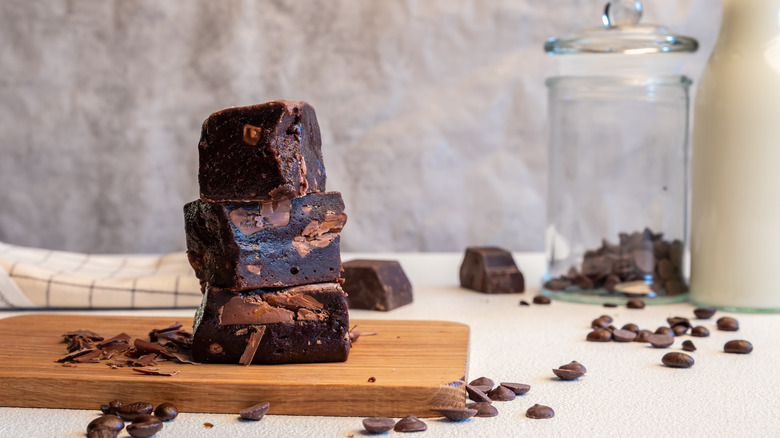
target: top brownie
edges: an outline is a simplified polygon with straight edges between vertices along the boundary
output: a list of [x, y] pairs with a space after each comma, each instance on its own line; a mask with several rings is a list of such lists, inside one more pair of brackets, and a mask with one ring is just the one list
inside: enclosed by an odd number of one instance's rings
[[279, 100], [251, 106], [228, 108], [212, 114], [204, 121], [199, 146], [199, 172], [200, 196], [202, 200], [212, 202], [235, 201], [254, 201], [288, 199], [325, 191], [326, 175], [322, 157], [320, 132], [314, 109], [308, 103]]

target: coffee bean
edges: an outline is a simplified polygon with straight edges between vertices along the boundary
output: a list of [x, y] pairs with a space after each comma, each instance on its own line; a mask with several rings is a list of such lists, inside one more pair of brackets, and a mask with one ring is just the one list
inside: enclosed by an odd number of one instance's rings
[[649, 336], [653, 334], [650, 330], [643, 329], [638, 332], [637, 331], [637, 336], [634, 340], [634, 342], [640, 342], [644, 343], [649, 342], [648, 340]]
[[591, 323], [591, 328], [607, 328], [609, 325], [610, 321], [607, 320], [602, 317], [601, 317], [594, 319]]
[[710, 308], [696, 308], [693, 312], [697, 319], [708, 319], [712, 317], [716, 312], [717, 309], [713, 307], [708, 307]]
[[645, 306], [645, 302], [639, 299], [631, 299], [633, 300], [629, 300], [626, 304], [626, 307], [630, 309], [643, 309]]
[[446, 418], [452, 421], [463, 421], [476, 415], [478, 410], [467, 408], [463, 409], [453, 408], [445, 408], [443, 409], [432, 409], [432, 411], [437, 412], [444, 416]]
[[680, 325], [683, 325], [689, 328], [691, 327], [691, 324], [689, 319], [688, 318], [680, 317], [669, 317], [671, 318], [667, 318], [667, 323], [668, 321], [669, 326], [673, 328]]
[[536, 295], [532, 300], [534, 304], [540, 304], [544, 305], [549, 304], [551, 303], [551, 299], [546, 296], [542, 295]]
[[652, 334], [648, 336], [648, 342], [655, 348], [667, 348], [672, 345], [674, 341], [674, 337], [669, 335], [663, 334]]
[[631, 332], [637, 333], [639, 332], [639, 328], [636, 324], [630, 323], [623, 325], [622, 330], [632, 331]]
[[469, 384], [473, 386], [489, 386], [491, 389], [495, 384], [492, 380], [486, 377], [480, 377], [471, 381]]
[[724, 351], [727, 353], [744, 354], [748, 354], [752, 352], [753, 348], [752, 344], [745, 340], [733, 340], [727, 342], [724, 346]]
[[709, 330], [706, 327], [702, 326], [696, 326], [691, 329], [691, 331], [690, 335], [696, 337], [708, 337], [710, 334]]
[[688, 331], [689, 327], [688, 327], [684, 325], [675, 325], [672, 329], [674, 336], [681, 336], [685, 335]]
[[668, 335], [674, 337], [675, 334], [672, 328], [668, 327], [663, 326], [659, 327], [658, 327], [654, 334], [661, 334]]
[[472, 401], [479, 402], [491, 402], [491, 399], [484, 392], [477, 388], [467, 384], [466, 387], [466, 391], [469, 397]]
[[87, 432], [87, 438], [117, 438], [119, 432], [108, 428], [102, 427], [97, 427]]
[[105, 414], [112, 414], [116, 415], [117, 410], [118, 408], [121, 404], [121, 402], [117, 400], [113, 400], [106, 405], [101, 405], [100, 410]]
[[516, 395], [514, 391], [507, 387], [500, 385], [493, 389], [487, 394], [489, 398], [493, 401], [510, 401], [515, 399]]
[[385, 417], [370, 417], [362, 420], [363, 428], [370, 434], [378, 434], [386, 432], [392, 429], [395, 425], [395, 420]]
[[534, 419], [548, 419], [554, 417], [554, 412], [552, 408], [542, 405], [536, 404], [529, 408], [526, 412], [526, 417]]
[[696, 351], [696, 348], [692, 341], [688, 340], [685, 340], [682, 344], [682, 348], [684, 351], [688, 351], [691, 352]]
[[530, 303], [525, 300], [521, 300], [519, 303], [519, 305], [524, 306], [530, 306]]
[[148, 414], [152, 413], [154, 407], [152, 404], [144, 402], [135, 402], [127, 405], [123, 404], [117, 408], [117, 413], [123, 420], [130, 421], [134, 421], [135, 417], [142, 414]]
[[601, 319], [604, 320], [608, 323], [612, 323], [613, 322], [613, 318], [608, 315], [602, 315], [597, 319]]
[[604, 302], [603, 307], [608, 308], [614, 308], [618, 307], [618, 305], [614, 303], [605, 303]]
[[239, 412], [240, 418], [246, 420], [257, 421], [261, 420], [266, 413], [270, 407], [270, 402], [263, 402], [244, 409]]
[[691, 368], [694, 364], [694, 359], [690, 356], [684, 353], [676, 352], [671, 352], [664, 355], [662, 359], [662, 363], [670, 367], [681, 368]]
[[126, 430], [133, 438], [146, 438], [151, 437], [160, 431], [163, 427], [163, 421], [153, 415], [145, 414], [139, 414], [131, 424], [127, 426]]
[[119, 417], [115, 415], [111, 414], [107, 414], [99, 417], [93, 420], [88, 424], [87, 429], [87, 433], [93, 429], [98, 428], [104, 428], [109, 429], [116, 432], [121, 431], [124, 427], [124, 421]]
[[501, 381], [500, 386], [504, 386], [512, 391], [517, 395], [522, 395], [527, 393], [530, 389], [530, 385], [520, 383], [502, 382]]
[[570, 363], [557, 367], [560, 369], [579, 371], [583, 373], [583, 374], [587, 372], [587, 370], [584, 365], [576, 361], [571, 361]]
[[156, 407], [153, 414], [163, 421], [169, 421], [175, 419], [178, 415], [178, 410], [175, 405], [169, 402], [164, 402]]
[[602, 328], [598, 328], [589, 333], [586, 338], [587, 341], [596, 342], [609, 342], [612, 338], [612, 334], [609, 330]]
[[476, 417], [493, 417], [498, 415], [498, 409], [490, 403], [482, 402], [476, 402], [478, 403], [473, 403], [467, 406], [469, 409], [473, 409], [477, 410]]
[[619, 329], [621, 330], [616, 330], [612, 332], [613, 340], [619, 342], [631, 342], [637, 337], [637, 333], [631, 331], [625, 330]]
[[737, 320], [731, 317], [722, 317], [717, 320], [717, 326], [718, 330], [725, 331], [737, 331], [739, 328], [739, 324]]
[[400, 420], [395, 424], [394, 429], [397, 432], [412, 432], [423, 431], [427, 430], [427, 425], [423, 422], [413, 415], [408, 415]]

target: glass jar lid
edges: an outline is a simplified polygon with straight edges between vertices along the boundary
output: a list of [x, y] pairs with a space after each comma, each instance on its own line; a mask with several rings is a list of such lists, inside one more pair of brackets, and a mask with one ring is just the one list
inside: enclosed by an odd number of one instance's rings
[[572, 36], [548, 39], [544, 46], [547, 55], [580, 54], [624, 54], [629, 55], [665, 53], [695, 52], [698, 48], [698, 43], [694, 38], [672, 34], [664, 27], [660, 26], [639, 24], [643, 8], [640, 0], [614, 0], [606, 3], [604, 12], [602, 16], [602, 27], [587, 28]]

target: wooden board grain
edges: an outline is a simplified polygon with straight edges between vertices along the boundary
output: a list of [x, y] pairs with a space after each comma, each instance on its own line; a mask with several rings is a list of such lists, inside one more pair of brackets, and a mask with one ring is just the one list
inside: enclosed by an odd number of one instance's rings
[[111, 400], [160, 402], [171, 401], [183, 412], [236, 413], [246, 407], [265, 401], [271, 403], [270, 414], [350, 416], [378, 416], [399, 417], [407, 415], [432, 416], [430, 408], [465, 407], [465, 388], [462, 381], [467, 371], [469, 328], [463, 324], [440, 321], [396, 321], [366, 320], [352, 321], [363, 333], [376, 332], [376, 336], [363, 336], [354, 344], [348, 362], [321, 364], [258, 365], [203, 364], [192, 365], [161, 361], [159, 369], [181, 371], [175, 376], [142, 375], [127, 368], [112, 369], [104, 363], [80, 364], [74, 367], [64, 367], [55, 360], [67, 353], [61, 333], [72, 330], [89, 329], [109, 338], [123, 331], [146, 340], [151, 329], [165, 327], [177, 321], [190, 328], [193, 320], [180, 318], [42, 314], [33, 314], [0, 319], [0, 406], [95, 409]]

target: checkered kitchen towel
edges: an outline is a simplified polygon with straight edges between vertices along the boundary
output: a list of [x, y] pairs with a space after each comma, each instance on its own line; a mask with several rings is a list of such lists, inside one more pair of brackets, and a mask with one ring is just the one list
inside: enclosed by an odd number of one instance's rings
[[45, 308], [189, 308], [199, 306], [202, 297], [199, 284], [184, 252], [161, 255], [94, 255], [21, 247], [0, 242], [0, 309]]

